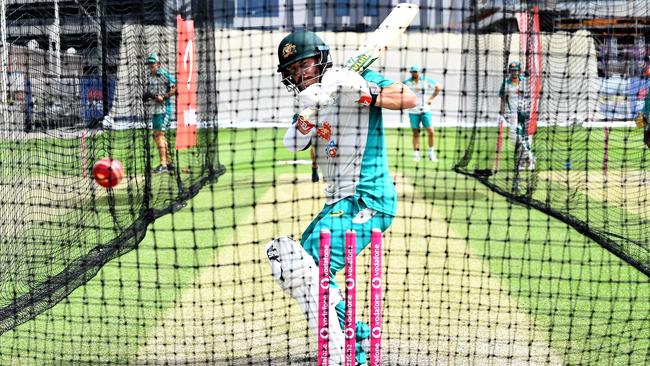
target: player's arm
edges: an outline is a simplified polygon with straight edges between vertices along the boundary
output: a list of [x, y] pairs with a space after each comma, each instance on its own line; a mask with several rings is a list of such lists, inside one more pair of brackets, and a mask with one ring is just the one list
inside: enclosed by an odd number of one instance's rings
[[505, 91], [505, 80], [504, 80], [500, 88], [499, 94], [500, 100], [500, 105], [499, 114], [502, 115], [505, 113], [505, 110], [507, 102], [507, 95]]
[[416, 106], [417, 98], [414, 92], [410, 88], [399, 82], [395, 82], [381, 89], [381, 92], [377, 95], [375, 105], [377, 107], [393, 110], [397, 110], [414, 108]]
[[168, 86], [169, 90], [167, 94], [163, 98], [167, 99], [174, 97], [176, 94], [177, 89], [176, 85], [176, 81], [174, 77], [168, 72], [164, 72], [166, 73], [166, 77], [168, 81], [169, 85]]
[[166, 96], [166, 98], [170, 98], [176, 95], [176, 93], [177, 89], [175, 84], [172, 84], [170, 87], [169, 93]]
[[315, 124], [312, 123], [296, 114], [294, 114], [292, 125], [287, 130], [284, 137], [283, 142], [286, 148], [290, 151], [294, 152], [306, 150], [311, 144], [311, 139], [315, 132], [316, 128]]
[[168, 72], [166, 70], [162, 69], [163, 76], [167, 79], [168, 85], [168, 92], [164, 94], [159, 96], [159, 102], [161, 102], [167, 99], [171, 98], [176, 95], [176, 81], [174, 77]]
[[431, 104], [438, 95], [439, 95], [443, 88], [442, 84], [438, 83], [436, 83], [434, 87], [434, 90], [432, 94], [428, 100], [428, 104]]

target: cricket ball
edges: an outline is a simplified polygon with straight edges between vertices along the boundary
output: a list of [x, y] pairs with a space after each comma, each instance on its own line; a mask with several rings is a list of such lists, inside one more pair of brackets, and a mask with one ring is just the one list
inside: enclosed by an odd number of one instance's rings
[[115, 187], [122, 179], [124, 175], [124, 170], [120, 161], [107, 157], [101, 159], [94, 164], [92, 171], [92, 175], [96, 182], [101, 186], [107, 188]]

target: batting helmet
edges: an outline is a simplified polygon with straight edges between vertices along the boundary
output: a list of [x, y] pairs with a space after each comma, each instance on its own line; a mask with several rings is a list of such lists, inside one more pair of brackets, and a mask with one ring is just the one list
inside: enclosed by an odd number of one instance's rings
[[159, 58], [157, 53], [153, 52], [152, 52], [147, 55], [147, 63], [154, 63], [159, 62]]
[[517, 61], [511, 61], [508, 67], [508, 72], [517, 71], [521, 71], [521, 66], [519, 62]]
[[293, 82], [288, 72], [287, 67], [296, 62], [313, 57], [319, 57], [319, 64], [322, 73], [328, 68], [332, 66], [332, 60], [329, 46], [319, 37], [313, 32], [305, 30], [298, 30], [286, 36], [280, 43], [278, 47], [278, 57], [279, 61], [278, 70], [283, 76], [282, 82], [288, 86], [292, 86]]

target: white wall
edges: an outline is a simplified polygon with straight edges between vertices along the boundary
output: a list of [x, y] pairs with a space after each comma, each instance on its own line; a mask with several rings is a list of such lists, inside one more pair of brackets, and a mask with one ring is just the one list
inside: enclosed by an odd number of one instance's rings
[[[407, 68], [415, 62], [427, 69], [427, 75], [443, 83], [444, 91], [433, 104], [434, 125], [472, 125], [477, 114], [479, 124], [493, 124], [499, 107], [498, 89], [504, 76], [504, 68], [509, 60], [519, 59], [519, 35], [492, 34], [479, 36], [480, 55], [478, 60], [479, 70], [471, 57], [463, 57], [463, 41], [468, 51], [475, 49], [472, 36], [455, 33], [432, 33], [408, 32], [371, 68], [393, 80], [400, 81], [408, 77]], [[220, 126], [284, 126], [288, 124], [296, 108], [292, 94], [281, 83], [277, 68], [277, 46], [287, 32], [276, 31], [223, 29], [216, 34], [216, 79], [217, 99], [210, 101], [219, 105], [216, 120]], [[584, 32], [573, 34], [558, 33], [542, 36], [544, 69], [541, 124], [563, 124], [597, 120], [598, 84], [595, 49], [589, 33]], [[153, 49], [155, 42], [144, 45], [135, 42], [142, 38], [132, 34], [123, 43], [119, 70], [118, 99], [112, 113], [114, 117], [124, 117], [141, 110], [141, 84], [145, 69], [142, 53]], [[331, 48], [335, 64], [342, 64], [346, 56], [356, 48], [367, 37], [367, 33], [338, 32], [320, 32], [320, 36]], [[384, 111], [387, 126], [408, 126], [408, 116], [404, 113]], [[173, 49], [159, 50], [167, 56], [167, 65], [173, 68]], [[157, 28], [147, 30], [146, 34], [163, 32]], [[504, 49], [509, 37], [510, 53]], [[125, 32], [137, 32], [137, 28], [128, 28]], [[477, 74], [479, 88], [475, 87]]]
[[[406, 70], [410, 64], [417, 63], [426, 68], [428, 75], [443, 84], [444, 92], [433, 104], [434, 124], [441, 125], [473, 124], [475, 111], [479, 111], [479, 123], [493, 123], [499, 108], [498, 90], [504, 75], [505, 58], [508, 54], [505, 50], [506, 39], [510, 37], [509, 60], [519, 59], [519, 35], [492, 34], [480, 36], [481, 55], [479, 59], [479, 91], [474, 90], [476, 67], [472, 62], [464, 68], [462, 54], [464, 42], [472, 50], [474, 45], [471, 36], [454, 33], [430, 33], [410, 32], [402, 37], [399, 44], [390, 47], [386, 55], [371, 68], [398, 82], [409, 76]], [[239, 125], [255, 122], [264, 125], [287, 124], [294, 111], [293, 95], [281, 84], [277, 71], [277, 45], [287, 33], [277, 32], [224, 30], [218, 35], [217, 76], [219, 87], [219, 122], [226, 125]], [[596, 118], [598, 84], [595, 48], [589, 35], [585, 33], [574, 35], [560, 33], [542, 36], [544, 68], [544, 87], [541, 105], [544, 112], [540, 117], [541, 124], [572, 123]], [[321, 32], [320, 36], [330, 47], [336, 64], [342, 64], [346, 55], [358, 47], [368, 34], [344, 32]], [[385, 111], [387, 126], [407, 125], [407, 116], [393, 111]], [[475, 105], [469, 112], [463, 102]], [[470, 103], [478, 92], [478, 104]]]

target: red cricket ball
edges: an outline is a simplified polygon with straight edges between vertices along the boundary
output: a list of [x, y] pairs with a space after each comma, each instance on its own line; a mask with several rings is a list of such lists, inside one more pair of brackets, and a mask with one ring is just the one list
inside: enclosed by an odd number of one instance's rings
[[101, 159], [94, 164], [92, 171], [92, 175], [97, 183], [101, 186], [107, 188], [111, 188], [116, 186], [121, 181], [124, 176], [124, 170], [120, 161], [107, 157]]

